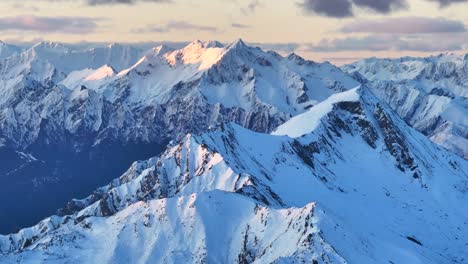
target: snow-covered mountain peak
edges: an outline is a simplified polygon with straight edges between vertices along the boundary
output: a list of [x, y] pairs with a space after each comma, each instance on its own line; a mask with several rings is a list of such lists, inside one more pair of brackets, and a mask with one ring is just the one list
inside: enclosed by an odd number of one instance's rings
[[74, 71], [67, 75], [65, 79], [60, 82], [60, 84], [66, 87], [71, 90], [75, 90], [77, 88], [85, 87], [94, 90], [100, 87], [100, 86], [111, 78], [117, 75], [117, 73], [113, 67], [106, 64], [97, 69], [85, 69], [77, 71]]
[[288, 59], [297, 63], [304, 63], [307, 61], [304, 58], [293, 52], [294, 53], [290, 53], [287, 57]]
[[164, 55], [167, 59], [168, 63], [174, 67], [180, 64], [197, 65], [198, 70], [205, 70], [217, 62], [220, 58], [224, 51], [222, 47], [211, 46], [209, 42], [202, 42], [197, 40], [184, 47], [183, 49], [170, 52]]
[[37, 53], [43, 53], [45, 54], [40, 54], [44, 56], [50, 53], [66, 53], [70, 52], [70, 49], [68, 48], [63, 44], [55, 42], [49, 41], [42, 41], [33, 45], [30, 49], [36, 52]]
[[165, 54], [174, 50], [174, 49], [164, 44], [157, 46], [152, 48], [151, 51], [147, 52], [147, 55], [160, 56]]
[[247, 47], [247, 44], [240, 38], [234, 41], [229, 45], [228, 44], [228, 48], [243, 48]]
[[203, 43], [203, 47], [208, 48], [223, 48], [224, 46], [221, 42], [214, 40], [210, 40], [208, 41], [207, 41]]
[[357, 102], [361, 99], [361, 94], [365, 88], [358, 87], [345, 92], [332, 95], [327, 99], [312, 107], [306, 112], [293, 117], [285, 123], [279, 126], [272, 134], [275, 135], [286, 135], [293, 138], [298, 138], [310, 133], [315, 130], [320, 123], [321, 120], [329, 114], [337, 103], [350, 102]]
[[97, 69], [91, 74], [86, 77], [85, 80], [89, 81], [92, 80], [100, 80], [102, 79], [111, 77], [117, 74], [117, 73], [113, 67], [107, 64]]

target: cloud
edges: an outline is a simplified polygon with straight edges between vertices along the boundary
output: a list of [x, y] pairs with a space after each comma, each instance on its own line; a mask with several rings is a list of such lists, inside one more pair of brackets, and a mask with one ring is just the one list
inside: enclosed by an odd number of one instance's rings
[[171, 0], [86, 0], [86, 3], [90, 5], [101, 5], [120, 4], [134, 4], [138, 2], [160, 3], [168, 3], [173, 1]]
[[118, 4], [131, 5], [139, 3], [173, 3], [174, 0], [8, 0], [12, 2], [17, 2], [18, 6], [19, 5], [26, 7], [23, 3], [30, 2], [36, 3], [40, 1], [55, 3], [82, 3], [86, 5], [94, 6], [105, 5], [116, 5]]
[[427, 1], [438, 2], [441, 7], [445, 7], [448, 6], [452, 4], [461, 3], [467, 3], [468, 1], [468, 0], [429, 0]]
[[251, 28], [251, 26], [249, 25], [237, 23], [233, 23], [230, 25], [234, 28], [238, 28], [243, 29]]
[[247, 6], [242, 8], [241, 7], [241, 12], [246, 15], [254, 13], [258, 7], [262, 6], [262, 5], [259, 0], [251, 0]]
[[380, 13], [385, 13], [383, 14], [389, 13], [392, 11], [406, 8], [407, 6], [406, 0], [352, 0], [355, 6], [362, 8], [368, 8]]
[[399, 18], [386, 18], [378, 20], [360, 20], [354, 21], [342, 27], [340, 31], [346, 33], [368, 33], [391, 34], [420, 34], [465, 32], [466, 30], [464, 23], [460, 21], [443, 18], [408, 17], [401, 17]]
[[464, 49], [468, 38], [467, 34], [458, 34], [446, 33], [438, 37], [438, 41], [434, 41], [434, 37], [430, 35], [398, 35], [374, 34], [363, 37], [350, 37], [331, 39], [324, 39], [317, 44], [307, 46], [302, 48], [306, 51], [319, 52], [359, 51], [386, 51], [390, 50], [399, 51], [409, 51], [432, 52], [455, 51]]
[[22, 16], [6, 17], [0, 18], [0, 31], [30, 31], [48, 33], [82, 34], [93, 33], [98, 27], [97, 22], [102, 19], [98, 18], [84, 17], [63, 17], [59, 16], [55, 17], [50, 17], [27, 15], [20, 15]]
[[332, 17], [350, 17], [354, 16], [353, 7], [368, 9], [374, 11], [378, 13], [390, 13], [391, 11], [406, 8], [407, 6], [406, 0], [305, 0], [298, 4], [308, 13], [317, 14]]
[[327, 16], [340, 18], [338, 17], [349, 17], [353, 16], [352, 7], [352, 3], [348, 0], [306, 0], [301, 3], [297, 4], [300, 6], [308, 13], [312, 13]]
[[12, 6], [12, 8], [24, 11], [34, 12], [38, 12], [41, 10], [36, 6], [30, 6], [23, 4], [25, 3], [21, 3], [17, 2], [19, 3], [14, 3]]
[[144, 28], [141, 28], [133, 30], [134, 33], [146, 33], [150, 32], [161, 33], [166, 33], [172, 31], [191, 31], [195, 30], [200, 31], [214, 32], [218, 32], [220, 30], [216, 27], [203, 25], [199, 25], [184, 21], [171, 21], [163, 25], [151, 25]]
[[[306, 13], [311, 14], [316, 14], [325, 16], [338, 18], [349, 17], [355, 16], [354, 9], [366, 9], [377, 13], [386, 14], [390, 13], [394, 11], [408, 8], [408, 0], [302, 0], [298, 5], [303, 8]], [[443, 7], [457, 3], [467, 3], [468, 0], [425, 0], [431, 2], [438, 2], [441, 7]]]

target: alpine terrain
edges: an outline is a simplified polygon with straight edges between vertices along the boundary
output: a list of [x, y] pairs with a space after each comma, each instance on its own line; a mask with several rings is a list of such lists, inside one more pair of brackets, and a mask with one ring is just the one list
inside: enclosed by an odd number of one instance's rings
[[406, 57], [399, 59], [379, 59], [373, 58], [360, 61], [343, 67], [343, 70], [353, 75], [356, 79], [370, 87], [378, 97], [385, 101], [406, 121], [412, 126], [427, 136], [434, 142], [468, 160], [468, 119], [467, 115], [468, 103], [468, 55], [440, 54], [442, 55], [423, 58]]
[[118, 44], [88, 49], [82, 49], [58, 43], [42, 42], [27, 48], [17, 48], [5, 44], [1, 46], [0, 81], [0, 153], [7, 153], [8, 159], [0, 159], [0, 213], [0, 232], [8, 233], [33, 224], [56, 211], [74, 197], [84, 197], [97, 187], [105, 184], [122, 173], [134, 161], [148, 158], [160, 153], [169, 141], [182, 139], [186, 133], [199, 133], [229, 121], [258, 132], [269, 132], [293, 116], [303, 113], [331, 95], [358, 86], [359, 82], [329, 63], [317, 63], [305, 60], [294, 54], [284, 57], [274, 52], [248, 46], [241, 39], [225, 46], [217, 41], [194, 41], [178, 51], [162, 45], [146, 51]]
[[331, 96], [274, 129], [270, 134], [260, 133], [229, 123], [201, 134], [188, 134], [170, 143], [165, 151], [155, 158], [136, 162], [119, 178], [98, 189], [85, 199], [72, 201], [62, 210], [60, 215], [47, 218], [36, 225], [11, 235], [0, 236], [0, 263], [287, 263], [466, 263], [468, 259], [468, 212], [465, 208], [468, 201], [468, 163], [462, 158], [433, 143], [425, 136], [408, 125], [389, 105], [378, 99], [370, 89], [363, 85]]

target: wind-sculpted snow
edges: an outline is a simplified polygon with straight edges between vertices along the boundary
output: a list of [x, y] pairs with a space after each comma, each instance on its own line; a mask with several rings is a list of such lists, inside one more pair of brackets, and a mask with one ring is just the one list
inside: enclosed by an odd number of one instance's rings
[[463, 157], [468, 158], [468, 117], [467, 113], [468, 103], [468, 56], [460, 56], [447, 54], [434, 57], [422, 58], [415, 58], [407, 57], [399, 59], [368, 59], [344, 66], [343, 70], [353, 75], [355, 79], [370, 87], [379, 98], [387, 102], [404, 120], [430, 138], [434, 142]]
[[128, 171], [109, 185], [99, 189], [86, 199], [73, 201], [61, 211], [63, 216], [53, 216], [34, 227], [9, 236], [0, 236], [0, 262], [7, 263], [43, 261], [53, 263], [153, 263], [294, 263], [305, 261], [317, 263], [463, 263], [467, 261], [468, 216], [465, 206], [468, 201], [468, 165], [466, 161], [435, 145], [423, 135], [411, 128], [364, 86], [332, 97], [322, 103], [327, 109], [319, 105], [278, 128], [272, 135], [257, 133], [233, 124], [199, 135], [188, 135], [178, 143], [173, 143], [158, 157], [134, 163]]

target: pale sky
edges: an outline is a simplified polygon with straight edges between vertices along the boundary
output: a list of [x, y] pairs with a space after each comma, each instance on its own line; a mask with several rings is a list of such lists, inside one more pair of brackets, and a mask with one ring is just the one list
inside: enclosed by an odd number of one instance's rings
[[184, 0], [1, 0], [0, 5], [0, 39], [6, 42], [25, 42], [43, 40], [62, 42], [160, 42], [164, 41], [177, 42], [184, 42], [196, 39], [229, 42], [241, 38], [250, 43], [258, 43], [265, 47], [278, 50], [284, 53], [294, 51], [307, 58], [319, 61], [329, 60], [338, 64], [359, 58], [372, 56], [387, 57], [410, 55], [420, 56], [445, 52], [464, 53], [468, 51], [468, 34], [466, 28], [468, 21], [468, 0], [198, 0], [194, 1]]

